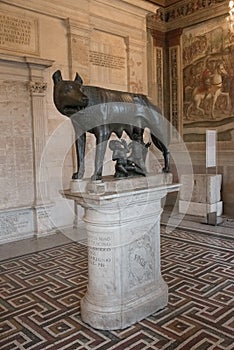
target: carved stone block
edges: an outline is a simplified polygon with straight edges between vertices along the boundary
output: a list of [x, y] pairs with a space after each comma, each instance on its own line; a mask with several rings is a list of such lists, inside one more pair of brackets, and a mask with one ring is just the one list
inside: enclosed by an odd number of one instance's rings
[[180, 192], [179, 211], [181, 213], [192, 215], [201, 216], [205, 217], [209, 213], [213, 212], [217, 212], [217, 216], [222, 216], [222, 211], [223, 205], [221, 199], [221, 191], [222, 175], [200, 174], [196, 174], [194, 175], [182, 175], [180, 181], [182, 184]]

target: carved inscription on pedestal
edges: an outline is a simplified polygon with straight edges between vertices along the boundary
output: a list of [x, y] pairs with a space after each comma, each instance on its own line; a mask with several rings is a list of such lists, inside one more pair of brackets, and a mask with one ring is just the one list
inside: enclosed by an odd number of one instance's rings
[[0, 12], [0, 48], [6, 50], [17, 52], [23, 52], [28, 53], [39, 54], [38, 49], [38, 21], [34, 18], [22, 16], [5, 12]]
[[94, 236], [89, 238], [89, 244], [88, 242], [89, 248], [89, 263], [92, 265], [102, 269], [102, 268], [106, 268], [108, 264], [110, 264], [112, 260], [111, 237], [110, 236]]
[[[114, 276], [112, 268], [113, 260], [113, 255], [112, 240], [110, 234], [102, 234], [94, 232], [88, 232], [88, 252], [89, 278], [89, 286], [91, 290], [98, 290], [102, 289], [103, 293], [107, 293], [111, 289], [114, 282]], [[105, 283], [103, 283], [103, 279], [105, 279]]]

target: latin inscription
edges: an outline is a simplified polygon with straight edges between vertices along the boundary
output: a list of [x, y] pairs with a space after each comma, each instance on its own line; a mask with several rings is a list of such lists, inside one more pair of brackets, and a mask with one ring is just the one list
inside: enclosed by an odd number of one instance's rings
[[4, 49], [16, 51], [23, 51], [36, 53], [37, 49], [36, 36], [36, 20], [32, 19], [9, 14], [0, 13], [0, 47]]
[[104, 236], [106, 237], [101, 236], [97, 237], [93, 236], [94, 237], [89, 239], [89, 263], [100, 268], [104, 268], [108, 266], [111, 263], [112, 259], [111, 238], [108, 236]]
[[26, 233], [33, 231], [33, 215], [32, 211], [28, 210], [24, 210], [20, 211], [16, 211], [10, 212], [0, 213], [0, 229], [1, 237], [5, 236], [4, 238], [8, 236], [9, 235], [15, 234]]
[[120, 70], [125, 69], [125, 58], [120, 56], [117, 56], [100, 52], [96, 51], [90, 51], [90, 61], [93, 65], [100, 66], [107, 68], [115, 69]]

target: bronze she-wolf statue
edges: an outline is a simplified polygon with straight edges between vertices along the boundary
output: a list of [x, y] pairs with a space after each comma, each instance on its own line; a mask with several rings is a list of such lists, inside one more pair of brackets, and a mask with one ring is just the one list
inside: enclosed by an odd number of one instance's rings
[[77, 170], [72, 177], [74, 179], [79, 179], [83, 178], [85, 167], [84, 161], [85, 157], [86, 132], [92, 133], [96, 138], [95, 168], [92, 180], [100, 180], [102, 177], [103, 163], [108, 141], [112, 133], [115, 133], [120, 139], [124, 130], [131, 140], [136, 140], [143, 144], [143, 135], [145, 128], [149, 128], [154, 145], [163, 153], [164, 159], [164, 172], [169, 172], [169, 151], [166, 145], [167, 124], [165, 127], [165, 120], [161, 115], [157, 107], [151, 103], [145, 95], [112, 90], [94, 86], [84, 86], [82, 79], [77, 72], [74, 81], [67, 80], [63, 80], [60, 69], [53, 74], [54, 88], [54, 103], [59, 112], [71, 119], [75, 132], [77, 159]]

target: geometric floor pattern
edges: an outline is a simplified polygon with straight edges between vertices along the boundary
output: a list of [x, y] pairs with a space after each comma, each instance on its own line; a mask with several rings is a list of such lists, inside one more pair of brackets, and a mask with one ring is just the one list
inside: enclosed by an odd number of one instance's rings
[[0, 293], [1, 298], [0, 307], [0, 350], [58, 350], [97, 350], [159, 349], [170, 350], [230, 350], [234, 349], [234, 240], [205, 234], [177, 229], [169, 233], [162, 226], [161, 243], [161, 254], [162, 274], [169, 287], [169, 302], [166, 308], [126, 329], [115, 331], [98, 331], [83, 323], [80, 317], [80, 300], [85, 294], [87, 283], [87, 250], [86, 246], [73, 242], [66, 245], [11, 259], [1, 262]]

